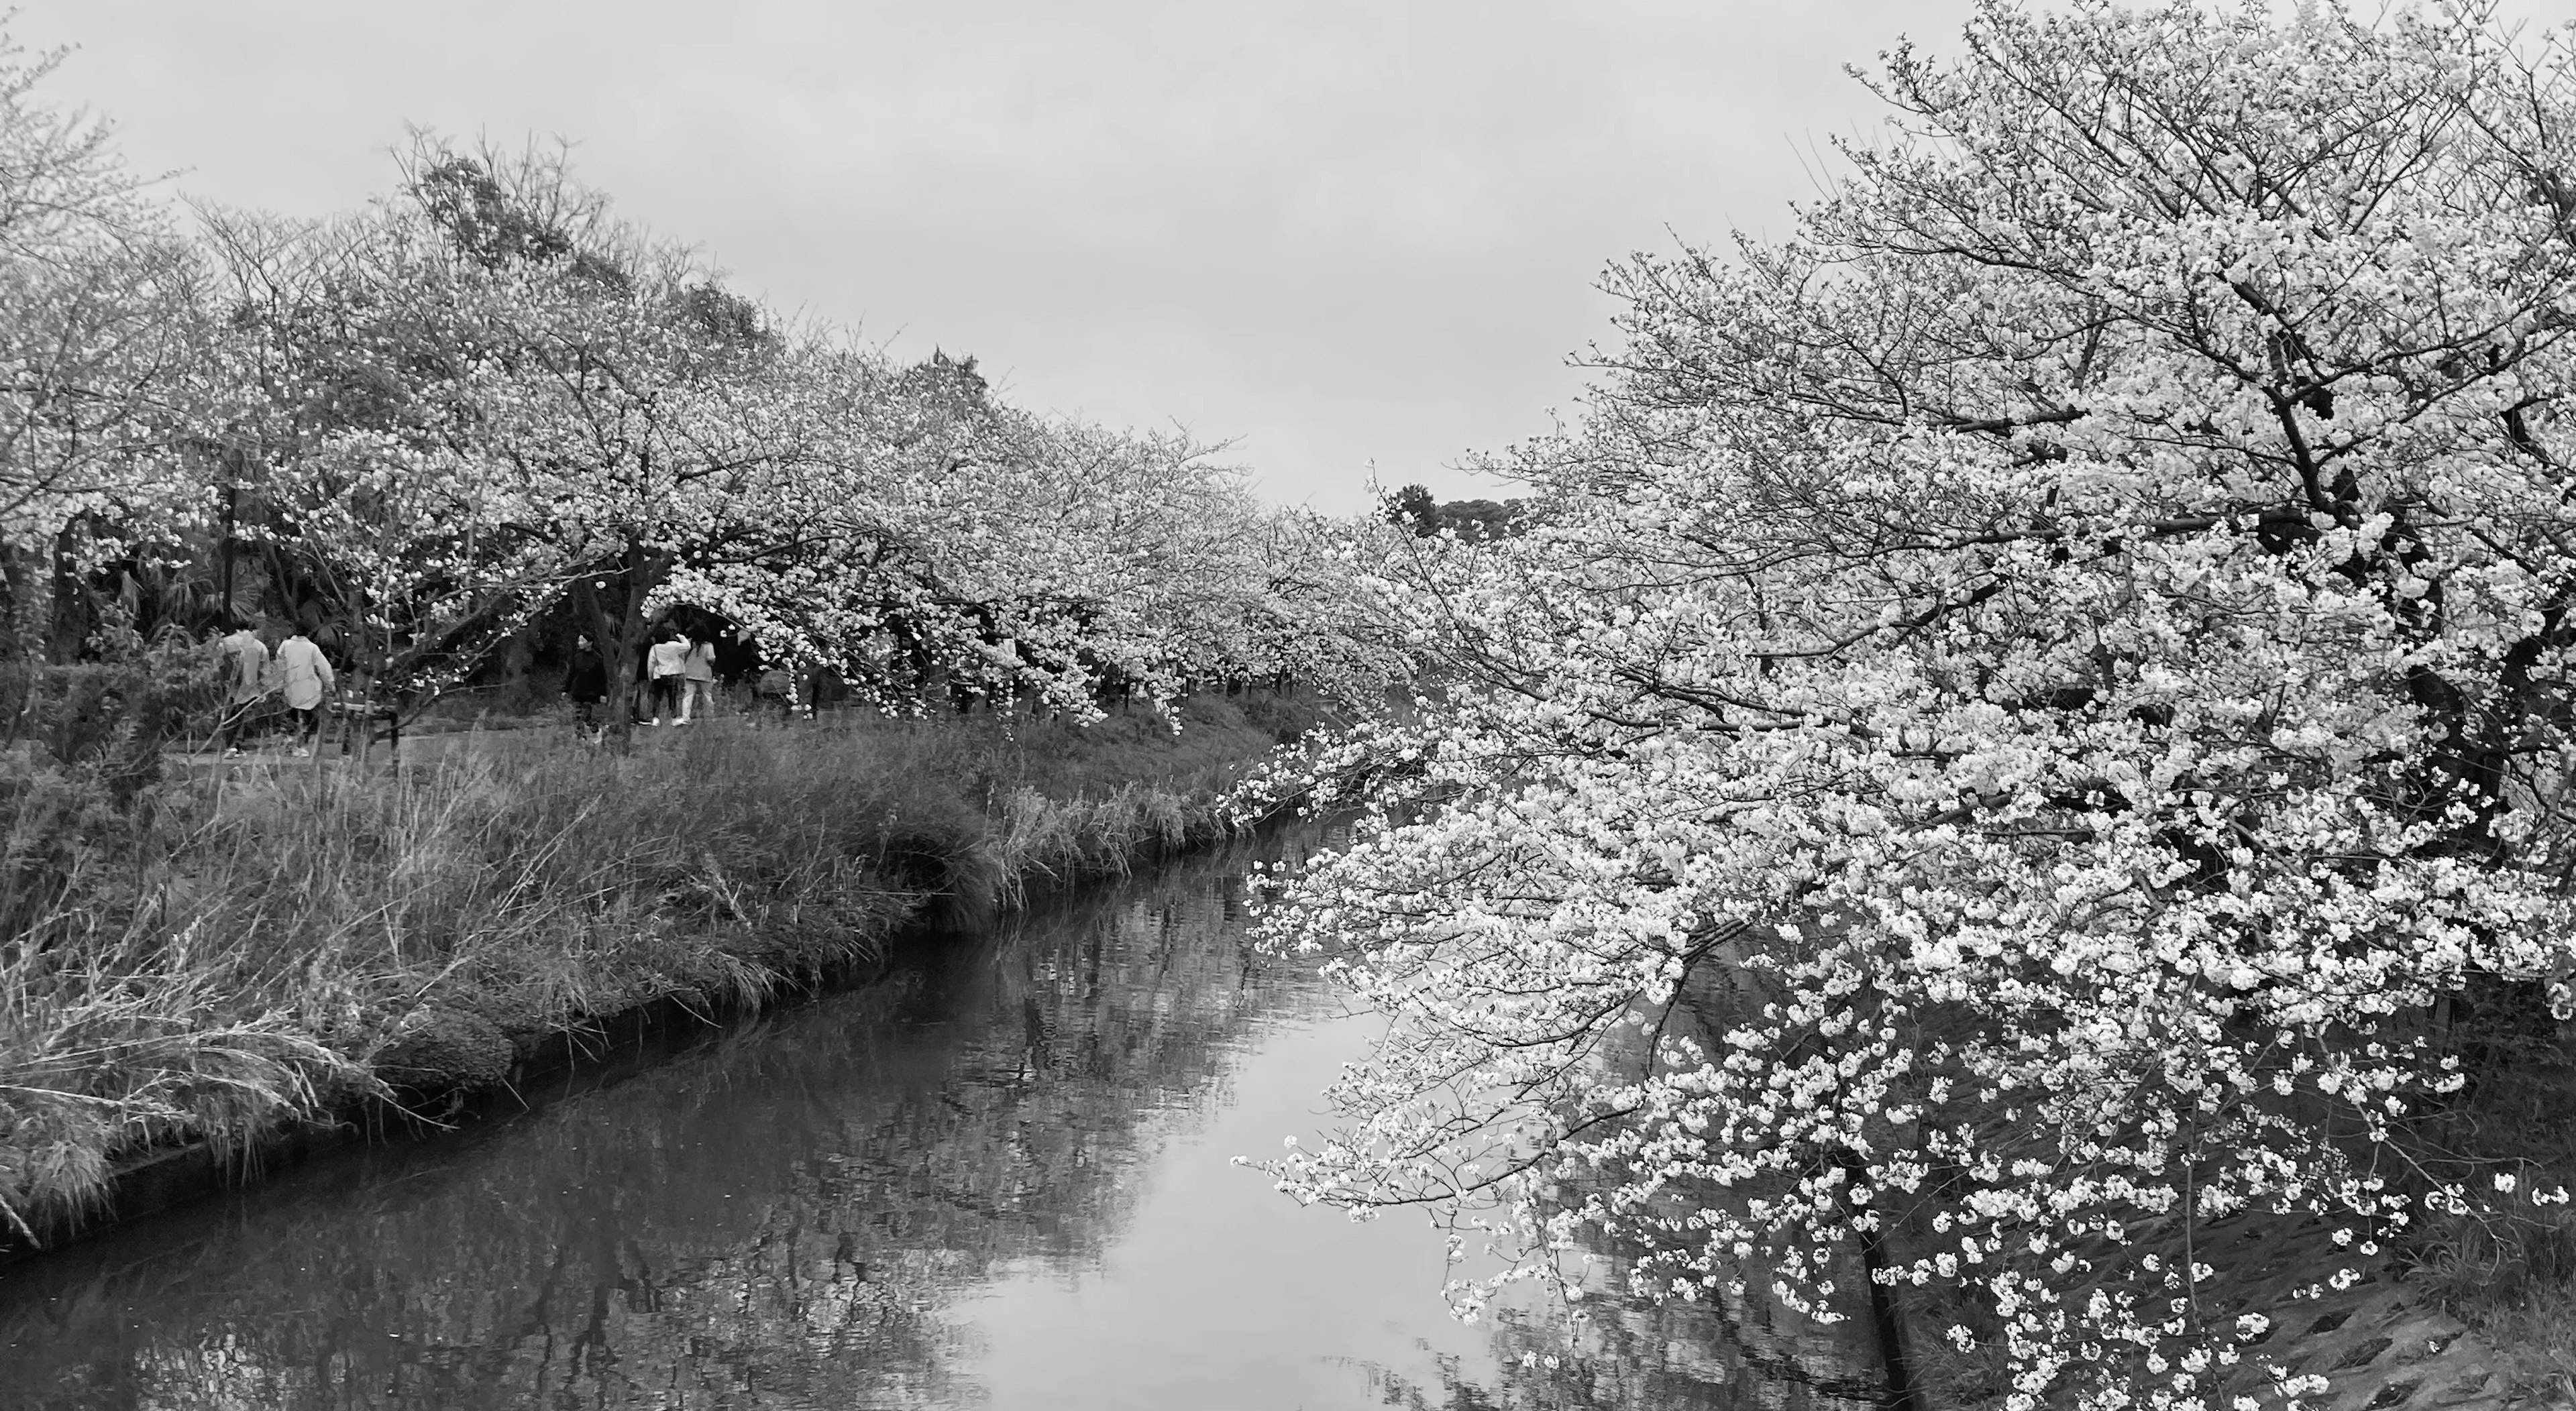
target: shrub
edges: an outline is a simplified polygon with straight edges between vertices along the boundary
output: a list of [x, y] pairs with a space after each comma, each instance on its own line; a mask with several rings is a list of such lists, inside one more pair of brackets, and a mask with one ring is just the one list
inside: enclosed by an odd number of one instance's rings
[[58, 764], [94, 768], [120, 799], [159, 777], [161, 748], [174, 741], [193, 742], [211, 737], [223, 699], [222, 665], [212, 649], [181, 634], [168, 634], [132, 661], [57, 665], [18, 662], [0, 666], [0, 709], [8, 723], [4, 739], [9, 746], [31, 745]]

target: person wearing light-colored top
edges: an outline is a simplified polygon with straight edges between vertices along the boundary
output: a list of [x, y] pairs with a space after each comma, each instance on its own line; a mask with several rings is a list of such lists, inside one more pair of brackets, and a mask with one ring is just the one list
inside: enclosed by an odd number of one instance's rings
[[690, 643], [685, 633], [674, 626], [663, 641], [657, 643], [650, 649], [647, 659], [651, 688], [653, 724], [660, 726], [666, 705], [683, 724], [688, 719], [681, 691]]
[[690, 644], [683, 658], [684, 693], [680, 715], [681, 722], [686, 724], [700, 707], [710, 718], [715, 714], [713, 648], [712, 641], [701, 639]]
[[241, 731], [265, 696], [270, 653], [266, 644], [248, 624], [235, 618], [235, 629], [218, 643], [230, 683], [226, 703], [218, 723], [218, 735], [225, 754], [238, 756]]
[[287, 706], [295, 718], [298, 738], [297, 757], [308, 757], [320, 728], [325, 702], [335, 683], [334, 671], [318, 646], [299, 630], [278, 646], [273, 667]]

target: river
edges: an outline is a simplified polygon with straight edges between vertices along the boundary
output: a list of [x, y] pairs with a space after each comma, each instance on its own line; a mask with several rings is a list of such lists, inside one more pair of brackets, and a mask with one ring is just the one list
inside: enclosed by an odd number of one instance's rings
[[0, 1408], [1121, 1408], [1852, 1407], [1866, 1380], [1836, 1370], [1864, 1364], [1826, 1334], [1759, 1307], [1601, 1305], [1579, 1326], [1543, 1304], [1512, 1305], [1471, 1326], [1447, 1316], [1442, 1236], [1417, 1217], [1360, 1222], [1297, 1205], [1231, 1161], [1319, 1131], [1318, 1092], [1370, 1034], [1301, 964], [1261, 956], [1247, 937], [1242, 875], [1255, 855], [1238, 850], [1036, 911], [984, 936], [914, 946], [886, 979], [707, 1038], [638, 1073], [561, 1081], [524, 1116], [322, 1158], [229, 1197], [141, 1222], [0, 1275]]

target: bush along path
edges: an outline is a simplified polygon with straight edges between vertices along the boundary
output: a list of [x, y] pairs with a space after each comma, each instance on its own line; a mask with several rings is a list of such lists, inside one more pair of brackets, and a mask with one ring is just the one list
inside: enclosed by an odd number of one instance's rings
[[0, 763], [0, 1259], [44, 1249], [386, 1123], [450, 1121], [543, 1072], [665, 1024], [739, 1014], [874, 973], [898, 930], [961, 923], [1221, 838], [1234, 829], [1223, 806], [1240, 771], [1301, 730], [1293, 703], [1186, 702], [1178, 725], [1146, 711], [1088, 727], [986, 718], [750, 731], [730, 722], [657, 736], [626, 758], [579, 749], [561, 731], [500, 734], [429, 766], [365, 773], [330, 762], [282, 761], [137, 787], [22, 744]]

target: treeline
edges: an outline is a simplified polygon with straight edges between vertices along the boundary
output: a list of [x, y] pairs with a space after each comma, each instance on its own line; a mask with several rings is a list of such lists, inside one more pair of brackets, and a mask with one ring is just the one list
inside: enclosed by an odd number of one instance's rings
[[[890, 705], [1021, 700], [1083, 715], [1108, 696], [1172, 697], [1202, 683], [1267, 678], [1364, 689], [1389, 663], [1355, 631], [1338, 543], [1351, 526], [1260, 505], [1215, 447], [1178, 432], [1129, 432], [1009, 406], [965, 356], [904, 364], [830, 326], [791, 318], [735, 290], [698, 254], [622, 220], [550, 150], [468, 149], [421, 134], [400, 157], [389, 190], [359, 210], [316, 221], [163, 199], [121, 163], [101, 122], [48, 108], [36, 92], [58, 58], [0, 46], [0, 579], [10, 655], [24, 663], [132, 656], [157, 636], [249, 620], [291, 621], [313, 634], [378, 710], [411, 711], [491, 665], [506, 643], [552, 651], [586, 634], [610, 662], [633, 661], [674, 612], [718, 619], [769, 664], [835, 668], [860, 694]], [[611, 670], [608, 719], [624, 728], [632, 672]]]
[[1483, 498], [1442, 502], [1435, 499], [1428, 488], [1416, 482], [1382, 496], [1378, 513], [1384, 521], [1417, 537], [1428, 538], [1448, 534], [1472, 542], [1508, 537], [1523, 528], [1527, 502], [1519, 499], [1498, 501]]

